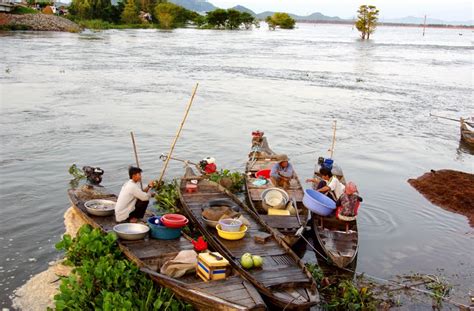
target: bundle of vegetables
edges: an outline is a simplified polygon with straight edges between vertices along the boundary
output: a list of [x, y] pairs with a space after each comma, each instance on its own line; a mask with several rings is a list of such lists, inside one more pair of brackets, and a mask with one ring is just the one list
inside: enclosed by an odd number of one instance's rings
[[210, 175], [209, 178], [210, 180], [218, 183], [232, 192], [235, 193], [242, 191], [245, 182], [245, 178], [243, 173], [237, 172], [231, 172], [227, 169], [223, 169]]
[[179, 191], [177, 187], [177, 180], [172, 181], [155, 187], [156, 193], [155, 195], [156, 205], [154, 206], [159, 214], [171, 213], [175, 213], [179, 211], [179, 208], [177, 207], [177, 203], [179, 196]]

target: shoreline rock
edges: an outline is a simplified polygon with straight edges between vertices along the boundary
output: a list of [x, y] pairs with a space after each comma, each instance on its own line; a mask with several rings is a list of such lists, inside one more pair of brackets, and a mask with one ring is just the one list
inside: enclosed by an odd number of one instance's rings
[[20, 14], [22, 15], [14, 14], [0, 13], [0, 29], [13, 30], [22, 30], [45, 31], [76, 32], [82, 31], [81, 27], [77, 24], [65, 18], [53, 15], [43, 14], [40, 13], [36, 14]]

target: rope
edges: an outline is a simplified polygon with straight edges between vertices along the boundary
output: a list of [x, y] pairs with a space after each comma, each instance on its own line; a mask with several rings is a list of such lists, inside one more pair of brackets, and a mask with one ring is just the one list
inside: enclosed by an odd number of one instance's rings
[[[342, 270], [353, 273], [357, 275], [362, 275], [377, 281], [382, 282], [388, 283], [392, 283], [396, 285], [401, 286], [404, 288], [409, 289], [441, 299], [458, 307], [469, 308], [469, 306], [463, 304], [452, 300], [446, 297], [437, 295], [433, 292], [426, 290], [421, 289], [391, 280], [388, 280], [362, 272], [357, 272], [353, 270], [346, 268], [339, 268]], [[328, 263], [331, 264], [331, 263], [327, 257], [323, 255], [300, 233], [299, 236], [318, 254]]]

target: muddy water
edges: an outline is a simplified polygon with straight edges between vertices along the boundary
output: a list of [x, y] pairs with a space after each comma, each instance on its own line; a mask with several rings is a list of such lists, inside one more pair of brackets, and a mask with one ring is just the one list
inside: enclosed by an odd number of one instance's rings
[[[62, 216], [69, 204], [66, 195], [69, 164], [98, 165], [106, 171], [103, 183], [116, 191], [126, 179], [126, 167], [134, 162], [129, 135], [132, 129], [135, 133], [146, 180], [159, 174], [162, 164], [158, 158], [169, 147], [195, 82], [200, 81], [198, 95], [174, 154], [178, 157], [197, 160], [210, 154], [216, 158], [220, 167], [243, 169], [252, 129], [265, 130], [273, 150], [287, 153], [302, 179], [310, 177], [317, 156], [327, 155], [333, 119], [338, 119], [335, 159], [343, 168], [348, 178], [356, 182], [365, 200], [359, 216], [360, 246], [357, 270], [381, 277], [413, 272], [444, 274], [454, 285], [456, 299], [465, 303], [474, 283], [474, 232], [465, 218], [432, 205], [405, 182], [431, 169], [448, 168], [474, 172], [473, 152], [459, 143], [459, 130], [455, 123], [429, 118], [430, 112], [456, 117], [474, 115], [472, 69], [472, 32], [464, 30], [429, 29], [423, 39], [420, 29], [380, 27], [371, 42], [360, 42], [350, 26], [322, 25], [300, 25], [297, 30], [269, 32], [265, 29], [236, 32], [182, 29], [171, 32], [133, 30], [75, 34], [18, 32], [0, 34], [0, 89], [1, 93], [0, 136], [1, 141], [0, 178], [0, 300], [3, 306], [10, 306], [9, 295], [31, 275], [45, 269], [48, 262], [60, 256], [53, 247], [63, 231]], [[167, 177], [178, 176], [182, 170], [180, 164], [173, 163]]]

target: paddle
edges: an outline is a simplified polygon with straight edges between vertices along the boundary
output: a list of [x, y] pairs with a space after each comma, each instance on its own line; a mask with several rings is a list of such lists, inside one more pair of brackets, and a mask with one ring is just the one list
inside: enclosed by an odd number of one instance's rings
[[199, 83], [196, 83], [196, 85], [193, 92], [190, 100], [186, 108], [184, 117], [183, 118], [179, 127], [176, 135], [172, 144], [169, 152], [158, 181], [158, 185], [160, 185], [163, 179], [164, 174], [167, 168], [169, 161], [170, 160], [176, 144], [181, 132], [188, 115], [190, 109], [193, 103], [195, 95], [196, 94]]
[[431, 118], [432, 117], [435, 117], [452, 121], [457, 122], [463, 122], [467, 124], [472, 127], [474, 127], [474, 122], [469, 122], [465, 120], [464, 121], [461, 117], [461, 119], [456, 119], [442, 116], [436, 115], [430, 113]]

